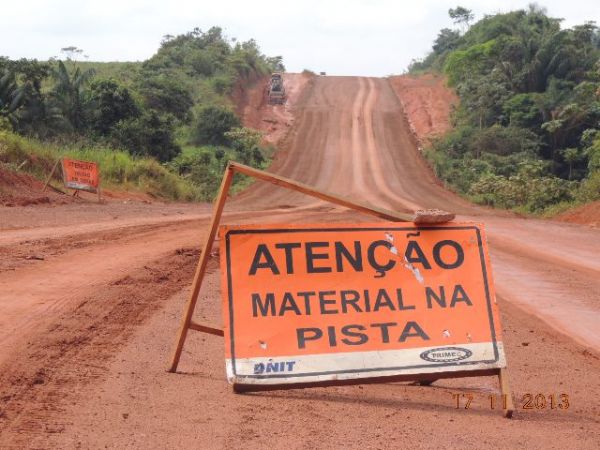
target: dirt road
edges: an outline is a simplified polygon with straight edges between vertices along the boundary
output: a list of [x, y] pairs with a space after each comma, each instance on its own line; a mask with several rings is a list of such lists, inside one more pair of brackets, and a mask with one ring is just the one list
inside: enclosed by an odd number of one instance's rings
[[[436, 382], [431, 388], [396, 383], [239, 396], [232, 393], [224, 378], [222, 340], [193, 333], [185, 347], [179, 376], [164, 372], [188, 289], [209, 206], [143, 207], [134, 215], [109, 205], [102, 215], [76, 217], [61, 227], [53, 216], [72, 206], [1, 209], [0, 336], [0, 447], [66, 448], [135, 447], [259, 448], [277, 446], [296, 448], [480, 447], [505, 448], [596, 448], [600, 441], [598, 376], [600, 372], [600, 232], [590, 227], [527, 219], [474, 206], [441, 187], [421, 158], [398, 99], [387, 79], [350, 77], [317, 77], [298, 93], [293, 109], [294, 119], [272, 166], [272, 171], [324, 189], [402, 212], [429, 206], [454, 211], [463, 219], [484, 222], [488, 230], [494, 271], [503, 319], [504, 339], [517, 406], [525, 393], [568, 393], [572, 405], [568, 410], [520, 410], [511, 422], [489, 407], [488, 393], [498, 392], [495, 380], [485, 378]], [[229, 202], [225, 222], [318, 222], [373, 220], [270, 185], [256, 184]], [[219, 279], [215, 255], [197, 315], [220, 324]], [[455, 410], [452, 393], [474, 393], [476, 402], [470, 410]]]

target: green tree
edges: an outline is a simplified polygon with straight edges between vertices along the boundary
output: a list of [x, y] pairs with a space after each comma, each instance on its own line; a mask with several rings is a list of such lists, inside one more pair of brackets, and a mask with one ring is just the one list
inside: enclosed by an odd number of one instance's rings
[[43, 138], [53, 137], [71, 129], [70, 125], [52, 97], [42, 86], [51, 73], [51, 66], [47, 63], [41, 63], [36, 60], [21, 59], [16, 61], [10, 61], [9, 64], [15, 75], [15, 79], [23, 95], [21, 105], [15, 115], [14, 128], [18, 133]]
[[86, 90], [87, 85], [96, 72], [92, 69], [88, 69], [83, 71], [77, 66], [70, 74], [65, 65], [62, 61], [58, 61], [56, 67], [53, 72], [55, 83], [52, 89], [52, 95], [63, 115], [69, 122], [75, 131], [82, 131], [86, 125], [86, 111], [84, 110]]
[[88, 106], [91, 111], [91, 126], [94, 131], [101, 135], [105, 136], [109, 135], [115, 125], [120, 121], [140, 116], [140, 111], [129, 91], [126, 87], [119, 85], [114, 79], [106, 79], [92, 82], [88, 102]]
[[448, 10], [449, 17], [453, 20], [455, 24], [460, 24], [464, 29], [468, 28], [470, 22], [474, 19], [474, 15], [471, 10], [465, 8], [461, 6], [457, 6], [456, 8], [452, 8]]
[[16, 78], [14, 72], [5, 69], [4, 73], [0, 72], [0, 116], [9, 122], [14, 127], [16, 127], [17, 120], [16, 111], [22, 106], [24, 98], [24, 90], [17, 85]]
[[562, 156], [568, 165], [568, 180], [572, 180], [573, 176], [573, 168], [575, 164], [583, 159], [584, 155], [582, 150], [577, 148], [568, 148], [561, 151]]
[[40, 63], [35, 60], [22, 59], [13, 61], [0, 57], [0, 116], [4, 117], [4, 122], [8, 124], [10, 128], [22, 134], [33, 135], [40, 137], [54, 136], [69, 127], [60, 110], [54, 106], [46, 93], [42, 92], [42, 83], [49, 76], [50, 66], [46, 63]]
[[63, 53], [68, 61], [74, 61], [80, 56], [83, 54], [83, 50], [75, 46], [67, 46], [69, 47], [65, 47], [61, 48], [60, 52]]
[[269, 67], [271, 72], [285, 72], [285, 67], [283, 63], [283, 57], [281, 56], [275, 56], [273, 57], [268, 57], [266, 58], [266, 62]]
[[543, 111], [540, 105], [540, 98], [538, 93], [525, 93], [518, 94], [508, 98], [502, 105], [502, 110], [504, 117], [508, 119], [508, 124], [513, 126], [533, 128], [539, 128], [543, 120]]
[[433, 45], [433, 51], [437, 54], [442, 54], [448, 51], [453, 50], [457, 48], [460, 42], [460, 34], [458, 31], [452, 30], [448, 28], [443, 28], [439, 33]]
[[240, 127], [240, 122], [238, 118], [230, 109], [220, 106], [205, 106], [199, 111], [195, 128], [194, 142], [197, 144], [218, 145], [224, 145], [228, 143], [225, 133], [236, 127]]
[[144, 79], [140, 82], [139, 89], [144, 101], [145, 106], [161, 113], [166, 113], [171, 114], [179, 120], [185, 123], [189, 122], [191, 118], [190, 110], [194, 103], [192, 96], [177, 73], [161, 73], [161, 74]]
[[152, 156], [162, 162], [167, 162], [177, 156], [181, 152], [181, 148], [175, 143], [174, 132], [174, 118], [171, 116], [160, 115], [155, 111], [148, 111], [139, 117], [120, 121], [114, 128], [111, 136], [116, 147], [123, 147], [129, 150], [131, 154]]

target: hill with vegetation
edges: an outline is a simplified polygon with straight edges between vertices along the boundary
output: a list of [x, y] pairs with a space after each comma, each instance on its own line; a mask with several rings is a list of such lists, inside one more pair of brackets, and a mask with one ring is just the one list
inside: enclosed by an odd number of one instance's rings
[[[144, 62], [106, 63], [76, 61], [81, 50], [74, 47], [63, 48], [65, 59], [42, 62], [36, 60], [0, 58], [0, 164], [41, 175], [41, 160], [56, 158], [66, 154], [100, 162], [102, 171], [109, 170], [109, 161], [121, 161], [124, 166], [143, 171], [145, 167], [156, 175], [157, 170], [179, 179], [185, 188], [166, 190], [161, 195], [177, 198], [210, 199], [216, 191], [224, 166], [232, 159], [257, 167], [263, 167], [268, 161], [272, 149], [262, 146], [260, 132], [243, 127], [230, 100], [230, 94], [236, 86], [250, 84], [273, 70], [284, 70], [281, 57], [268, 57], [262, 54], [255, 40], [240, 42], [224, 36], [220, 28], [214, 27], [205, 32], [198, 29], [178, 36], [165, 36], [156, 54]], [[32, 155], [24, 165], [26, 149], [45, 156], [41, 159]], [[104, 178], [118, 184], [118, 177], [109, 176]]]
[[561, 27], [561, 19], [549, 17], [543, 9], [533, 5], [528, 9], [486, 16], [472, 25], [473, 15], [467, 8], [458, 7], [448, 12], [456, 25], [455, 29], [445, 28], [440, 31], [428, 56], [411, 64], [409, 71], [414, 74], [430, 71], [443, 73], [460, 98], [460, 105], [453, 114], [453, 130], [433, 143], [425, 152], [438, 176], [457, 191], [479, 203], [528, 212], [556, 212], [570, 206], [600, 199], [600, 33], [593, 21], [566, 29]]

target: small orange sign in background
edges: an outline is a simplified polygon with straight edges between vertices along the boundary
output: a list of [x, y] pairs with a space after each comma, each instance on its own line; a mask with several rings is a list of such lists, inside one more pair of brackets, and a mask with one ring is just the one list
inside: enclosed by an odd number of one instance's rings
[[503, 368], [505, 363], [488, 253], [482, 226], [478, 224], [460, 223], [421, 227], [395, 223], [366, 224], [223, 226], [220, 230], [224, 250], [221, 257], [225, 345], [228, 380], [233, 383], [248, 384], [298, 383], [411, 374]]
[[99, 185], [99, 171], [98, 166], [95, 162], [91, 162], [69, 159], [66, 158], [62, 160], [63, 178], [65, 187], [72, 189], [89, 191], [92, 192], [97, 192]]

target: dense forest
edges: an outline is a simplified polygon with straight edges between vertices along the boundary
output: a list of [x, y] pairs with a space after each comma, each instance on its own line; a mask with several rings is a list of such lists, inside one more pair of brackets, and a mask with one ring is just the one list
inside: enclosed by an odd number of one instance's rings
[[249, 83], [271, 71], [284, 69], [281, 57], [267, 57], [261, 53], [255, 41], [240, 42], [225, 37], [220, 28], [214, 27], [205, 32], [197, 29], [179, 36], [165, 36], [156, 54], [142, 63], [97, 63], [76, 61], [82, 51], [75, 47], [63, 48], [65, 58], [41, 62], [36, 60], [0, 58], [0, 132], [5, 144], [0, 160], [10, 164], [10, 155], [19, 154], [13, 147], [26, 145], [21, 136], [50, 144], [53, 149], [66, 148], [105, 161], [112, 151], [115, 159], [125, 151], [130, 155], [129, 161], [154, 159], [161, 163], [163, 169], [181, 175], [197, 188], [198, 198], [209, 199], [216, 190], [224, 166], [230, 158], [261, 168], [267, 161], [270, 149], [261, 148], [261, 135], [257, 131], [243, 128], [231, 105], [229, 95], [237, 83]]
[[458, 7], [448, 12], [457, 27], [441, 29], [428, 56], [423, 61], [414, 61], [409, 68], [410, 72], [436, 71], [446, 74], [450, 86], [456, 90], [461, 102], [453, 116], [453, 131], [433, 143], [426, 153], [438, 176], [459, 192], [480, 203], [529, 212], [555, 212], [574, 204], [600, 199], [600, 32], [592, 21], [567, 29], [561, 28], [561, 19], [549, 17], [543, 8], [531, 4], [528, 9], [487, 16], [473, 24], [473, 14], [465, 8]]

